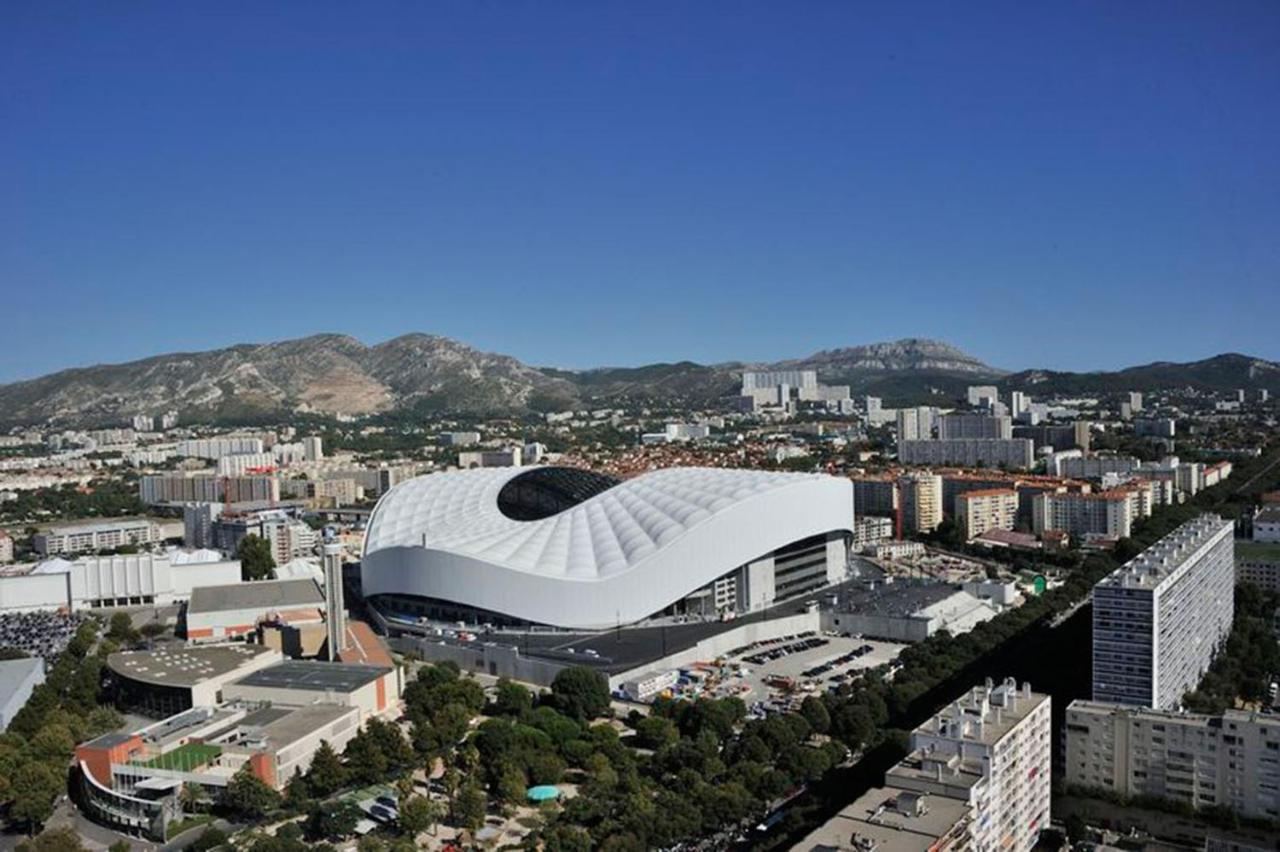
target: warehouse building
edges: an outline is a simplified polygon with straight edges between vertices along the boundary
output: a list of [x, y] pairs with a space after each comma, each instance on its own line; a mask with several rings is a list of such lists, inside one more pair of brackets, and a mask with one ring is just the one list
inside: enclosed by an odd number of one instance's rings
[[899, 642], [920, 642], [942, 629], [956, 636], [968, 632], [981, 623], [995, 617], [1001, 611], [997, 606], [968, 592], [946, 584], [930, 582], [899, 581], [890, 583], [878, 583], [872, 588], [842, 594], [834, 610], [822, 614], [823, 628], [842, 633]]
[[185, 629], [187, 639], [192, 642], [216, 642], [246, 637], [255, 632], [261, 623], [307, 624], [324, 622], [324, 595], [321, 586], [314, 578], [280, 580], [265, 580], [214, 586], [202, 586], [193, 590], [185, 612]]
[[370, 716], [386, 714], [394, 709], [402, 688], [400, 669], [392, 667], [296, 660], [288, 660], [255, 671], [222, 688], [224, 699], [285, 705], [303, 705], [313, 703], [328, 703], [358, 709], [361, 724]]

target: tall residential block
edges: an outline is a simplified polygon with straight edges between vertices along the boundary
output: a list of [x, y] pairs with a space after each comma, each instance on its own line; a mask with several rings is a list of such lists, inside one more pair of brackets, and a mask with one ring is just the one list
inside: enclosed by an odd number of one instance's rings
[[1233, 710], [1215, 716], [1138, 708], [1109, 703], [1074, 701], [1066, 708], [1064, 779], [1069, 786], [1106, 790], [1127, 798], [1150, 797], [1174, 801], [1199, 809], [1211, 807], [1227, 808], [1242, 816], [1275, 820], [1280, 816], [1280, 716]]
[[898, 479], [898, 493], [901, 518], [900, 533], [929, 533], [942, 523], [943, 515], [942, 476], [927, 472], [904, 475]]
[[956, 497], [955, 508], [955, 518], [967, 537], [971, 539], [993, 529], [1013, 530], [1016, 524], [1019, 510], [1019, 498], [1016, 488], [997, 488], [975, 490], [962, 492]]
[[912, 732], [909, 755], [886, 772], [883, 787], [870, 790], [804, 839], [796, 849], [845, 849], [863, 852], [941, 852], [947, 850], [1030, 852], [1050, 820], [1051, 698], [1009, 678], [999, 685], [977, 686]]
[[996, 416], [976, 414], [953, 413], [940, 417], [938, 423], [938, 436], [940, 440], [957, 439], [1012, 439], [1012, 422], [1010, 416]]
[[969, 386], [966, 393], [968, 405], [976, 407], [988, 405], [998, 400], [998, 389], [994, 386], [988, 385], [986, 386]]
[[1234, 555], [1232, 522], [1208, 513], [1184, 524], [1096, 584], [1093, 591], [1093, 700], [1161, 709], [1176, 709], [1185, 693], [1195, 688], [1231, 629], [1234, 607]]
[[1034, 462], [1033, 442], [1028, 439], [963, 438], [943, 440], [898, 440], [897, 447], [899, 461], [905, 464], [937, 466], [946, 465], [958, 465], [968, 467], [999, 467], [1018, 470], [1030, 469]]

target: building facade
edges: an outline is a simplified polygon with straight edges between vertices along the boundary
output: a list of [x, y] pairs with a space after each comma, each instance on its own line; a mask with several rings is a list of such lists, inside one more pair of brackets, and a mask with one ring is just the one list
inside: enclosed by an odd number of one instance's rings
[[1033, 441], [1025, 439], [962, 438], [942, 440], [899, 440], [897, 445], [899, 461], [905, 464], [935, 466], [948, 465], [997, 467], [1011, 469], [1029, 469], [1034, 463]]
[[1203, 515], [1178, 528], [1095, 585], [1093, 593], [1093, 700], [1163, 709], [1177, 708], [1186, 692], [1195, 688], [1230, 631], [1234, 612], [1233, 524], [1214, 515]]
[[1152, 796], [1197, 808], [1224, 807], [1249, 818], [1280, 819], [1280, 716], [1232, 710], [1218, 716], [1154, 710], [1109, 703], [1073, 701], [1066, 710], [1064, 778], [1068, 786], [1109, 791], [1125, 797]]
[[967, 538], [971, 539], [993, 529], [1014, 530], [1017, 521], [1019, 509], [1019, 498], [1016, 489], [990, 489], [962, 492], [956, 499], [956, 520]]

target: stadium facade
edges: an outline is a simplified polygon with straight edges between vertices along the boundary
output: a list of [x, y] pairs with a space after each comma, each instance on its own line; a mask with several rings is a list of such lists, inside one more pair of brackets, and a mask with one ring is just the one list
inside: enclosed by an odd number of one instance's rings
[[755, 611], [819, 590], [846, 577], [853, 522], [852, 484], [846, 479], [822, 475], [705, 468], [676, 468], [650, 472], [625, 481], [587, 470], [551, 466], [454, 471], [418, 477], [392, 488], [379, 501], [369, 522], [361, 568], [363, 595], [385, 615], [510, 626], [534, 624], [586, 631], [632, 624], [666, 613], [722, 618]]

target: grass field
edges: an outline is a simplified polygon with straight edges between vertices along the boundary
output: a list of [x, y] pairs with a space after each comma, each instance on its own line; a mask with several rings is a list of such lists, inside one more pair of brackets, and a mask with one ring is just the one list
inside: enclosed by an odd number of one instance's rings
[[200, 766], [207, 764], [219, 756], [221, 752], [221, 747], [212, 745], [192, 743], [180, 747], [172, 751], [152, 759], [144, 764], [148, 767], [181, 771], [190, 771]]

